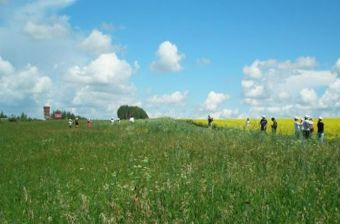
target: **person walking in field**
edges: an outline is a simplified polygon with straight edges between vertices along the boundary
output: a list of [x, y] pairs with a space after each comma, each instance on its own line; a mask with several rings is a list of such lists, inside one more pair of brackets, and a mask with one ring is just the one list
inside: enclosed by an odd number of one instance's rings
[[250, 118], [247, 118], [245, 124], [245, 128], [247, 131], [250, 127]]
[[294, 120], [294, 125], [295, 135], [297, 139], [300, 139], [301, 135], [302, 126], [301, 121], [298, 117], [295, 117]]
[[68, 121], [69, 128], [72, 128], [73, 122], [74, 121], [70, 118]]
[[318, 141], [321, 145], [323, 143], [324, 137], [324, 127], [323, 118], [321, 117], [320, 116], [317, 124], [317, 133]]
[[78, 128], [79, 126], [79, 118], [77, 116], [75, 119], [75, 127]]
[[303, 135], [305, 139], [309, 139], [310, 137], [310, 128], [311, 126], [309, 121], [309, 117], [306, 115], [302, 124], [303, 130]]
[[209, 114], [208, 117], [208, 127], [211, 128], [212, 127], [213, 117], [212, 118]]
[[135, 121], [134, 117], [132, 115], [129, 119], [130, 124], [131, 123], [134, 123]]
[[276, 134], [277, 129], [278, 125], [278, 124], [275, 118], [273, 117], [271, 118], [272, 122], [272, 126], [271, 124], [272, 132], [272, 134]]
[[87, 121], [87, 128], [91, 128], [92, 126], [92, 122], [90, 118], [88, 118]]
[[262, 119], [260, 121], [260, 130], [265, 132], [267, 127], [267, 120], [264, 115], [263, 117], [262, 115]]

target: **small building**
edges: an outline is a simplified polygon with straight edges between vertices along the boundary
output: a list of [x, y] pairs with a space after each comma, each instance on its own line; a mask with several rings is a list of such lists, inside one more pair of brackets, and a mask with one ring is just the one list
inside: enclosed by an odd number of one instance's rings
[[45, 106], [44, 105], [43, 110], [44, 119], [47, 120], [51, 118], [50, 115], [50, 106]]
[[58, 111], [54, 113], [54, 119], [62, 119], [62, 113]]

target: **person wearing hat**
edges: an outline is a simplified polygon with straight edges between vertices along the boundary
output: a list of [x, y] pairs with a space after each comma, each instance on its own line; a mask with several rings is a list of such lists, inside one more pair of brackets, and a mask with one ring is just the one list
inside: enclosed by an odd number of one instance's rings
[[320, 116], [317, 124], [317, 133], [318, 141], [320, 144], [323, 143], [324, 135], [324, 127], [323, 118], [321, 117]]
[[213, 116], [212, 118], [209, 114], [208, 117], [208, 127], [211, 128], [212, 128]]
[[70, 118], [68, 121], [69, 128], [72, 128], [73, 122], [74, 121]]
[[78, 128], [79, 126], [79, 118], [77, 116], [75, 119], [75, 127]]
[[250, 127], [250, 120], [249, 116], [246, 120], [245, 125], [245, 129], [247, 129], [247, 131]]
[[294, 126], [295, 134], [296, 138], [300, 139], [301, 135], [301, 131], [302, 127], [300, 120], [298, 117], [295, 117], [294, 120]]
[[310, 137], [310, 128], [311, 126], [309, 121], [309, 117], [307, 114], [304, 118], [304, 120], [302, 124], [303, 130], [303, 136], [306, 138], [304, 139], [309, 139]]

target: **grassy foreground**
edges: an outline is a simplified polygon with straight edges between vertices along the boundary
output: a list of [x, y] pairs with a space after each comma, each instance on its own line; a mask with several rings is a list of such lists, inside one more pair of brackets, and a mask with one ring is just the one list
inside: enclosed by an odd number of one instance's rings
[[160, 120], [138, 121], [134, 124], [123, 123], [111, 126], [109, 123], [95, 122], [93, 129], [86, 129], [84, 124], [78, 129], [68, 129], [66, 122], [55, 121], [43, 122], [0, 123], [0, 223], [262, 223], [340, 223], [340, 144], [337, 140], [327, 141], [322, 146], [313, 141], [302, 142], [289, 137], [262, 135], [257, 132], [228, 128], [209, 129], [195, 126], [185, 122], [164, 119]]

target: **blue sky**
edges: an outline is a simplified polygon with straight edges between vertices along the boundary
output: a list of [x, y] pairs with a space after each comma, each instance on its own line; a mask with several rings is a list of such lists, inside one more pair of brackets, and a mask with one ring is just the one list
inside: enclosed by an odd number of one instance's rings
[[69, 110], [82, 115], [94, 118], [108, 118], [114, 116], [120, 104], [140, 105], [153, 117], [163, 116], [180, 117], [205, 117], [209, 114], [218, 117], [298, 116], [309, 114], [313, 116], [340, 116], [340, 2], [336, 1], [263, 1], [198, 1], [188, 0], [158, 1], [154, 0], [140, 1], [122, 1], [48, 0], [20, 1], [0, 0], [0, 111], [17, 114], [23, 111], [34, 117], [42, 117], [42, 105], [51, 105], [52, 109]]

